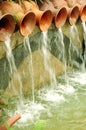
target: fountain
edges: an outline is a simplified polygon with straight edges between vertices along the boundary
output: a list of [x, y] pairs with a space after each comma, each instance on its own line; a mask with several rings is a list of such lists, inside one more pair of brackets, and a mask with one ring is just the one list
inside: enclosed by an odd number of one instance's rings
[[[19, 121], [16, 122], [12, 127], [13, 130], [72, 130], [81, 130], [85, 129], [86, 120], [85, 115], [86, 106], [85, 108], [86, 100], [86, 77], [85, 79], [86, 74], [85, 69], [86, 71], [85, 64], [85, 51], [86, 53], [85, 47], [86, 37], [85, 39], [86, 32], [86, 28], [85, 23], [78, 20], [76, 24], [71, 26], [67, 21], [63, 27], [57, 29], [53, 22], [51, 26], [48, 30], [41, 32], [41, 31], [37, 24], [32, 34], [33, 35], [25, 36], [23, 37], [18, 30], [14, 33], [12, 37], [6, 37], [4, 43], [1, 42], [0, 47], [4, 50], [2, 55], [0, 55], [0, 101], [0, 130], [2, 130], [3, 122], [9, 117], [15, 117], [16, 114], [20, 113], [18, 116]], [[4, 123], [6, 130], [11, 129], [9, 121], [8, 124]], [[21, 115], [21, 120], [20, 118]]]

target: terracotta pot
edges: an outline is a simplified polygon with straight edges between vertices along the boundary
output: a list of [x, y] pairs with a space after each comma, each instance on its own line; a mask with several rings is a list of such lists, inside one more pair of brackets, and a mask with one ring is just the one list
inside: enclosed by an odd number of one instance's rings
[[70, 8], [68, 8], [68, 18], [70, 25], [74, 25], [77, 21], [79, 17], [80, 13], [80, 8], [78, 4], [76, 4], [76, 5]]
[[80, 7], [80, 18], [82, 22], [86, 22], [86, 0], [78, 0], [78, 3]]
[[[53, 3], [56, 1], [51, 2], [46, 0], [43, 2], [44, 3], [40, 5], [40, 10], [44, 10], [48, 9], [52, 11], [53, 15], [54, 22], [56, 27], [59, 28], [60, 28], [65, 24], [67, 17], [67, 11], [66, 6], [60, 6], [56, 4], [59, 2]], [[55, 4], [55, 5], [54, 6], [54, 4]]]
[[1, 11], [3, 14], [8, 13], [10, 13], [15, 19], [20, 30], [20, 32], [23, 36], [27, 36], [30, 35], [35, 27], [36, 21], [36, 17], [34, 13], [35, 12], [32, 12], [30, 11], [25, 14], [24, 13], [24, 12], [20, 5], [14, 2], [11, 2], [5, 1], [1, 3], [0, 6]]
[[[68, 20], [70, 24], [71, 25], [75, 24], [77, 21], [79, 17], [79, 5], [77, 4], [77, 0], [65, 0], [67, 1], [63, 0], [57, 0], [59, 1], [55, 0], [52, 0], [52, 2], [54, 5], [54, 6], [58, 5], [56, 6], [61, 7], [64, 5], [64, 7], [66, 7], [68, 15]], [[72, 3], [71, 9], [68, 5], [68, 2]]]
[[12, 15], [10, 14], [3, 14], [5, 15], [0, 15], [0, 41], [4, 41], [3, 42], [6, 40], [6, 36], [9, 35], [10, 37], [13, 33], [15, 29], [15, 21]]
[[23, 9], [25, 13], [28, 11], [33, 11], [35, 13], [36, 17], [36, 22], [38, 25], [41, 31], [45, 31], [48, 30], [52, 22], [52, 17], [53, 19], [52, 12], [51, 11], [47, 9], [48, 10], [42, 11], [41, 11], [37, 5], [33, 2], [24, 1], [22, 7], [23, 5]]
[[86, 22], [86, 0], [66, 0], [69, 6], [73, 7], [74, 5], [78, 4], [80, 14], [80, 18], [82, 22]]
[[21, 117], [21, 115], [19, 114], [17, 114], [7, 119], [4, 124], [0, 126], [0, 130], [7, 130], [6, 126], [7, 128], [7, 125], [11, 127], [12, 127], [13, 124], [18, 121]]

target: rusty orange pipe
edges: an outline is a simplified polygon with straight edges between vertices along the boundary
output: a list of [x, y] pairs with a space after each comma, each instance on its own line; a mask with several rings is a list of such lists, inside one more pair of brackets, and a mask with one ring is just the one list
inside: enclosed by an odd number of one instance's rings
[[42, 11], [41, 11], [37, 5], [35, 4], [37, 3], [30, 1], [32, 2], [24, 1], [23, 2], [23, 9], [25, 13], [28, 11], [33, 11], [35, 13], [36, 17], [36, 22], [39, 27], [41, 31], [45, 31], [48, 30], [52, 22], [53, 17], [52, 14], [51, 10], [47, 10], [49, 9]]
[[0, 9], [3, 15], [4, 14], [9, 13], [10, 14], [14, 17], [20, 30], [20, 32], [23, 36], [27, 36], [31, 34], [35, 26], [36, 22], [36, 17], [34, 13], [35, 12], [32, 12], [30, 11], [25, 14], [24, 13], [23, 9], [21, 7], [18, 3], [5, 1], [3, 2], [1, 2], [0, 5]]
[[7, 130], [6, 126], [7, 128], [7, 125], [11, 127], [13, 126], [13, 124], [17, 122], [21, 117], [21, 115], [19, 114], [15, 114], [17, 115], [14, 115], [6, 120], [3, 125], [0, 126], [0, 130]]
[[15, 21], [12, 15], [10, 14], [3, 14], [5, 15], [0, 15], [0, 41], [4, 42], [6, 39], [7, 34], [9, 36], [11, 36], [12, 35], [15, 29]]

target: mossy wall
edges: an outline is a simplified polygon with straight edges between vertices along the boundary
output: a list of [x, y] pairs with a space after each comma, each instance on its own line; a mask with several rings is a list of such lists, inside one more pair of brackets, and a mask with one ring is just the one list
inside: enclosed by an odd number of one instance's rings
[[[63, 73], [65, 68], [64, 65], [65, 60], [66, 60], [66, 64], [70, 66], [76, 67], [78, 68], [83, 61], [83, 29], [82, 25], [80, 21], [77, 22], [76, 26], [78, 30], [78, 37], [77, 34], [74, 37], [69, 36], [71, 35], [70, 30], [71, 27], [70, 26], [67, 22], [62, 29], [63, 35], [63, 37], [64, 47], [63, 47], [62, 42], [59, 35], [59, 30], [55, 28], [56, 27], [52, 24], [51, 28], [48, 31], [48, 41], [47, 41], [50, 58], [50, 67], [51, 65], [56, 75], [57, 76]], [[31, 89], [32, 85], [32, 81], [31, 74], [29, 66], [30, 62], [30, 52], [25, 48], [24, 41], [24, 37], [22, 37], [20, 33], [18, 32], [19, 31], [15, 32], [11, 38], [11, 44], [12, 52], [14, 57], [15, 63], [17, 70], [18, 75], [16, 73], [12, 74], [10, 74], [10, 69], [8, 61], [6, 57], [6, 50], [5, 45], [4, 43], [0, 43], [0, 88], [5, 89], [7, 93], [9, 90], [9, 89], [15, 94], [12, 88], [12, 85], [19, 90], [20, 82], [18, 78], [16, 77], [19, 75], [20, 75], [20, 79], [23, 87], [23, 91], [27, 92], [28, 89]], [[48, 82], [49, 82], [50, 78], [49, 79], [49, 74], [44, 67], [43, 55], [42, 52], [41, 48], [43, 43], [42, 36], [42, 31], [41, 33], [39, 29], [36, 25], [35, 29], [29, 38], [29, 43], [31, 48], [32, 54], [32, 63], [34, 79], [34, 85], [35, 87], [39, 87], [43, 85]], [[65, 59], [63, 59], [63, 49], [64, 49], [65, 54], [64, 52]], [[72, 38], [72, 43], [70, 46], [70, 37]], [[70, 58], [70, 54], [71, 56], [71, 61]], [[79, 37], [80, 41], [78, 39]]]

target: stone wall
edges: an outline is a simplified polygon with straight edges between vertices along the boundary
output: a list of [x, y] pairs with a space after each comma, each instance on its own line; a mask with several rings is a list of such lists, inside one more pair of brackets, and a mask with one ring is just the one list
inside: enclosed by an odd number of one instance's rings
[[[24, 41], [24, 37], [22, 37], [18, 31], [16, 32], [15, 32], [11, 38], [11, 44], [12, 52], [14, 57], [16, 69], [14, 73], [12, 75], [10, 72], [10, 67], [8, 61], [6, 57], [6, 50], [5, 45], [4, 43], [0, 43], [0, 88], [5, 89], [5, 92], [8, 93], [9, 91], [13, 94], [19, 93], [21, 84], [22, 84], [22, 88], [24, 92], [27, 92], [27, 90], [32, 88], [32, 84], [31, 69], [31, 63], [30, 54], [29, 50], [25, 46]], [[48, 32], [48, 38], [47, 45], [48, 43], [48, 48], [50, 59], [49, 63], [55, 73], [56, 77], [57, 76], [63, 73], [65, 68], [64, 65], [66, 60], [67, 66], [70, 66], [78, 68], [79, 68], [83, 61], [83, 55], [82, 57], [83, 51], [83, 30], [82, 25], [80, 21], [77, 22], [76, 26], [78, 30], [78, 35], [75, 33], [76, 36], [71, 36], [70, 29], [71, 28], [69, 24], [67, 22], [62, 29], [63, 35], [63, 40], [62, 42], [61, 36], [59, 32], [59, 29], [58, 31], [52, 23], [52, 25]], [[29, 43], [31, 48], [32, 54], [31, 53], [32, 59], [33, 78], [34, 86], [36, 87], [40, 87], [44, 85], [46, 83], [50, 82], [50, 78], [49, 73], [44, 66], [44, 62], [42, 50], [42, 46], [43, 42], [42, 37], [42, 31], [41, 33], [39, 29], [36, 25], [35, 29], [29, 38]], [[72, 45], [70, 42], [70, 36], [72, 40]], [[79, 38], [80, 40], [77, 39]], [[64, 53], [64, 57], [63, 55]], [[16, 91], [15, 89], [16, 87]]]

